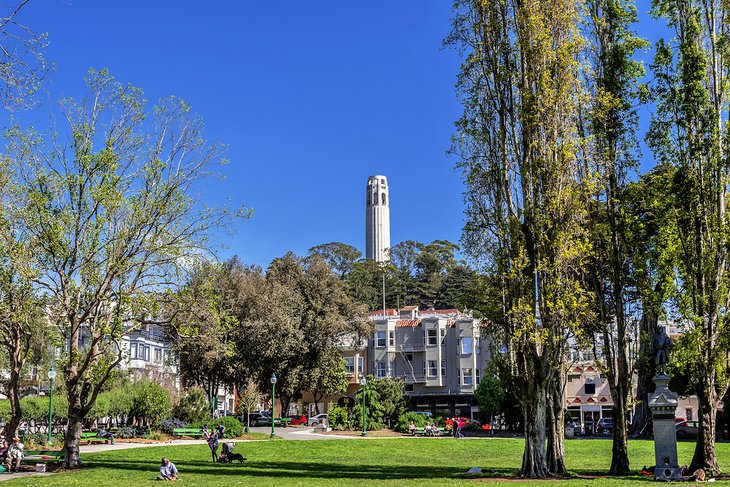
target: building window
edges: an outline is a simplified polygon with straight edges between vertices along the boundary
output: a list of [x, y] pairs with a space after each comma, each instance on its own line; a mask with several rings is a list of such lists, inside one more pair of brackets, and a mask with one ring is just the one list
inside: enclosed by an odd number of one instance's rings
[[476, 376], [476, 385], [479, 385], [481, 377], [481, 372], [479, 368], [477, 368], [476, 370], [475, 368]]
[[428, 363], [428, 376], [431, 377], [436, 377], [437, 375], [437, 361], [433, 360], [429, 360]]
[[162, 361], [162, 350], [159, 348], [155, 348], [154, 353], [154, 362], [157, 363], [161, 363]]
[[395, 345], [395, 332], [393, 331], [389, 331], [389, 345], [390, 347], [394, 347]]
[[388, 370], [389, 374], [388, 374], [390, 378], [394, 378], [395, 376], [395, 362], [391, 360], [391, 361], [388, 362]]
[[373, 196], [373, 205], [377, 205], [378, 203], [378, 201], [377, 192], [374, 192], [372, 196]]
[[146, 346], [144, 348], [144, 360], [148, 362], [150, 361], [150, 347]]
[[440, 330], [441, 338], [441, 345], [444, 346], [446, 345], [446, 329], [442, 329]]
[[363, 374], [365, 373], [364, 366], [364, 357], [362, 356], [358, 356], [358, 373]]
[[596, 387], [595, 383], [586, 383], [585, 386], [585, 394], [590, 395], [592, 395], [596, 393]]
[[368, 190], [367, 197], [367, 205], [371, 205], [371, 200], [370, 193]]
[[345, 357], [346, 367], [346, 372], [351, 375], [355, 373], [355, 358], [353, 357]]
[[376, 336], [376, 346], [379, 348], [384, 348], [386, 345], [386, 332], [384, 331], [377, 331]]
[[475, 351], [477, 355], [480, 355], [481, 353], [481, 340], [477, 339], [476, 343], [476, 347]]
[[472, 354], [473, 348], [473, 338], [469, 337], [463, 337], [461, 340], [461, 353], [464, 355]]
[[427, 344], [430, 346], [434, 346], [438, 344], [438, 330], [434, 329], [431, 329], [427, 330]]
[[461, 386], [461, 369], [458, 369], [457, 367], [457, 386]]
[[384, 193], [381, 194], [382, 200], [382, 205], [386, 205], [386, 194]]
[[379, 378], [385, 378], [386, 376], [387, 370], [387, 366], [386, 362], [382, 361], [377, 361], [376, 364], [376, 377]]
[[446, 361], [442, 359], [441, 364], [441, 373], [442, 377], [446, 377], [447, 375]]
[[469, 386], [473, 385], [473, 380], [472, 369], [470, 368], [464, 368], [463, 370], [462, 368], [463, 385], [465, 386]]
[[138, 357], [138, 344], [136, 343], [132, 343], [130, 346], [130, 358], [133, 359], [137, 359]]
[[406, 361], [411, 362], [413, 362], [413, 354], [411, 353], [406, 353], [405, 355]]

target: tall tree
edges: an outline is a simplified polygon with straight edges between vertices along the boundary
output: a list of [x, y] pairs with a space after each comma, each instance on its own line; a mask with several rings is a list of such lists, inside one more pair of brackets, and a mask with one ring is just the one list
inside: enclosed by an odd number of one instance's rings
[[344, 279], [352, 270], [354, 265], [362, 256], [361, 252], [353, 246], [338, 242], [331, 242], [324, 244], [320, 244], [309, 249], [309, 255], [317, 254], [336, 272]]
[[23, 0], [11, 5], [2, 7], [3, 11], [0, 17], [0, 104], [9, 109], [20, 109], [29, 107], [34, 104], [34, 96], [41, 87], [41, 83], [51, 67], [44, 57], [47, 40], [47, 35], [35, 32], [19, 20], [22, 14], [30, 0]]
[[630, 27], [638, 21], [634, 0], [588, 0], [590, 45], [591, 77], [588, 83], [593, 92], [589, 120], [592, 145], [588, 155], [597, 181], [593, 216], [597, 220], [594, 226], [594, 284], [603, 354], [603, 363], [613, 402], [612, 412], [614, 420], [612, 460], [609, 474], [624, 475], [629, 472], [627, 433], [626, 427], [632, 392], [632, 374], [629, 359], [629, 328], [626, 310], [626, 290], [628, 269], [627, 240], [622, 194], [630, 170], [636, 166], [638, 143], [635, 133], [638, 125], [637, 102], [641, 89], [637, 82], [644, 74], [643, 66], [633, 58], [637, 50], [647, 47], [647, 42], [637, 37]]
[[493, 317], [507, 347], [512, 381], [525, 418], [525, 448], [520, 475], [540, 478], [565, 471], [563, 456], [563, 428], [566, 339], [570, 328], [587, 319], [589, 300], [580, 275], [590, 249], [586, 233], [586, 197], [576, 153], [579, 148], [580, 53], [582, 40], [578, 30], [580, 2], [570, 0], [521, 2], [512, 0], [490, 1], [464, 0], [455, 2], [453, 30], [446, 42], [458, 46], [464, 59], [457, 85], [465, 111], [458, 123], [453, 149], [466, 182], [467, 221], [463, 238], [470, 253], [493, 268], [502, 286], [502, 315]]
[[86, 79], [90, 94], [82, 103], [66, 100], [62, 105], [69, 128], [68, 136], [57, 131], [47, 139], [34, 132], [14, 129], [9, 137], [7, 158], [13, 161], [12, 176], [17, 183], [11, 199], [16, 219], [40, 271], [33, 283], [49, 297], [48, 313], [52, 323], [60, 329], [68, 349], [62, 366], [68, 399], [68, 422], [64, 445], [66, 467], [79, 466], [79, 443], [83, 421], [124, 355], [120, 339], [138, 317], [147, 316], [155, 305], [149, 293], [174, 284], [180, 270], [206, 247], [208, 231], [229, 223], [239, 212], [201, 206], [193, 194], [222, 156], [222, 147], [204, 142], [201, 121], [191, 115], [184, 101], [171, 97], [148, 113], [140, 89], [118, 83], [104, 71], [91, 71]]
[[700, 429], [691, 469], [702, 468], [713, 474], [719, 471], [715, 450], [716, 408], [728, 387], [727, 350], [722, 340], [727, 321], [727, 311], [730, 304], [730, 285], [727, 267], [730, 229], [727, 212], [727, 185], [730, 178], [730, 154], [728, 150], [728, 126], [726, 122], [730, 114], [727, 91], [730, 74], [730, 48], [727, 41], [730, 30], [730, 5], [725, 0], [653, 0], [653, 13], [658, 17], [664, 18], [675, 33], [674, 39], [657, 43], [653, 67], [656, 81], [655, 89], [657, 109], [652, 119], [647, 141], [659, 161], [676, 167], [672, 188], [672, 203], [679, 244], [678, 258], [676, 262], [677, 282], [682, 292], [677, 293], [677, 306], [683, 317], [693, 328], [688, 334], [692, 342], [695, 389], [700, 405]]

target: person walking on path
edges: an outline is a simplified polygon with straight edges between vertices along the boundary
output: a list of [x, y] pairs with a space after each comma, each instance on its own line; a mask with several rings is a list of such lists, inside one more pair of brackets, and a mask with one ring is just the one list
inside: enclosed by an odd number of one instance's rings
[[456, 438], [463, 438], [463, 434], [461, 432], [463, 425], [462, 420], [461, 422], [460, 418], [456, 418]]

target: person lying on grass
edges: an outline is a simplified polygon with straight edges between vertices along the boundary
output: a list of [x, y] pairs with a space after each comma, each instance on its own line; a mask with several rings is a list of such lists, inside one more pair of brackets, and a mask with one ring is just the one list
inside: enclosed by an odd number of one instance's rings
[[163, 457], [162, 462], [160, 469], [160, 474], [157, 478], [157, 480], [165, 480], [174, 481], [178, 479], [178, 471], [174, 464], [167, 459], [169, 458]]

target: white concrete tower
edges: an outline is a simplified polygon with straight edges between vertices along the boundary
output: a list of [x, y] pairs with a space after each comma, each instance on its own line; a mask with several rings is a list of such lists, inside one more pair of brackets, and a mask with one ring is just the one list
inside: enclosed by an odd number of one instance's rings
[[368, 178], [366, 190], [366, 258], [380, 262], [389, 261], [390, 237], [389, 204], [389, 194], [386, 176], [381, 175], [375, 175]]

